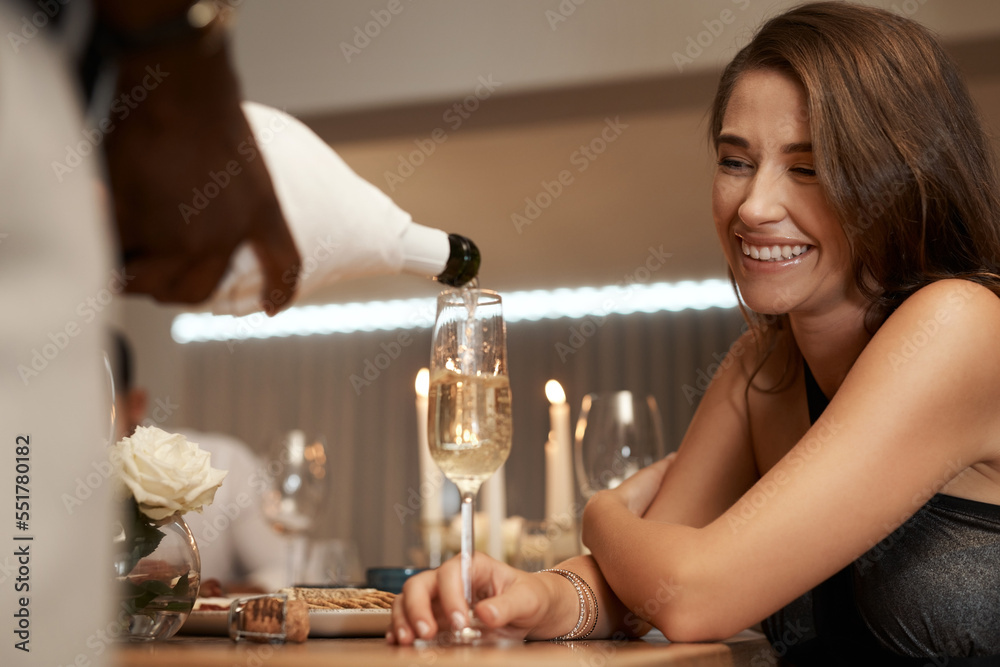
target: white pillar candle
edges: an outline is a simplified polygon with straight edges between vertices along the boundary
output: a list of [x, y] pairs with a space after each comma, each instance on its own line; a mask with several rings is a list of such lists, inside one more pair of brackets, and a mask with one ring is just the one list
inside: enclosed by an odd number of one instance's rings
[[505, 465], [503, 465], [484, 483], [482, 491], [483, 508], [488, 520], [488, 534], [486, 544], [486, 552], [495, 559], [504, 561], [503, 527], [506, 516], [506, 496]]
[[443, 475], [431, 455], [428, 439], [428, 408], [429, 370], [423, 367], [418, 373], [415, 380], [416, 400], [416, 409], [419, 455], [419, 493], [421, 500], [421, 517], [426, 526], [441, 522], [443, 518], [442, 490], [444, 481]]
[[564, 390], [556, 380], [549, 380], [545, 386], [546, 395], [550, 403], [550, 428], [549, 441], [545, 444], [546, 458], [546, 518], [564, 523], [573, 518], [573, 508], [575, 495], [573, 486], [572, 457], [570, 431], [570, 409], [567, 403]]

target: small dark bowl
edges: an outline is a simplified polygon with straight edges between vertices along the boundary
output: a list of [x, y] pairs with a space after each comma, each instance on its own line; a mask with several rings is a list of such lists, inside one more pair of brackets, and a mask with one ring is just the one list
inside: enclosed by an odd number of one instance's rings
[[377, 567], [367, 569], [366, 574], [367, 586], [373, 588], [398, 594], [402, 592], [402, 588], [405, 581], [410, 577], [428, 568], [406, 567]]

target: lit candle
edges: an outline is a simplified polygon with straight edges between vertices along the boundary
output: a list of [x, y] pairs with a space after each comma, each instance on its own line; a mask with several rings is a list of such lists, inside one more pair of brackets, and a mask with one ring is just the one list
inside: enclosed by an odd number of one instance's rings
[[549, 380], [545, 386], [546, 395], [550, 403], [550, 428], [549, 441], [545, 444], [546, 456], [546, 518], [564, 524], [573, 521], [574, 494], [570, 429], [570, 411], [563, 388], [556, 380]]
[[488, 520], [488, 533], [486, 545], [486, 552], [495, 559], [504, 561], [503, 527], [506, 516], [506, 496], [505, 465], [499, 468], [483, 485], [483, 508]]
[[442, 493], [444, 480], [441, 472], [431, 455], [428, 439], [428, 408], [429, 370], [423, 367], [418, 373], [415, 380], [420, 479], [419, 484], [419, 493], [421, 500], [421, 515], [429, 563], [433, 568], [441, 564], [441, 524], [443, 517]]

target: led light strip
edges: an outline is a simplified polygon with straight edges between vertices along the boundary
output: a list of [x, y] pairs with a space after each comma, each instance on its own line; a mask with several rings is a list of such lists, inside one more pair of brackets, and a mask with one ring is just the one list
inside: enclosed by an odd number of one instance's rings
[[[174, 319], [171, 329], [172, 338], [179, 343], [218, 341], [385, 330], [427, 328], [433, 326], [436, 304], [434, 297], [403, 300], [293, 307], [273, 318], [258, 313], [242, 317], [222, 316], [207, 314], [182, 314]], [[504, 313], [507, 323], [564, 318], [578, 319], [593, 316], [714, 308], [734, 308], [737, 304], [732, 287], [725, 279], [668, 283], [617, 285], [595, 288], [540, 290], [503, 293]]]

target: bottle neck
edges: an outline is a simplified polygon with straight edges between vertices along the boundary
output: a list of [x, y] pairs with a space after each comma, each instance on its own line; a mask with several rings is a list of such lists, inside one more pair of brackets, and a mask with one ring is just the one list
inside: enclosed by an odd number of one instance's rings
[[448, 234], [450, 250], [449, 258], [444, 270], [437, 277], [438, 281], [449, 286], [458, 287], [466, 284], [477, 277], [481, 261], [481, 255], [476, 245], [469, 238], [456, 234]]
[[433, 277], [440, 282], [449, 286], [458, 287], [467, 283], [477, 276], [481, 259], [479, 250], [471, 240], [463, 236], [455, 234], [447, 234], [440, 230], [413, 223], [408, 225], [401, 239], [403, 251], [403, 271], [414, 274]]

